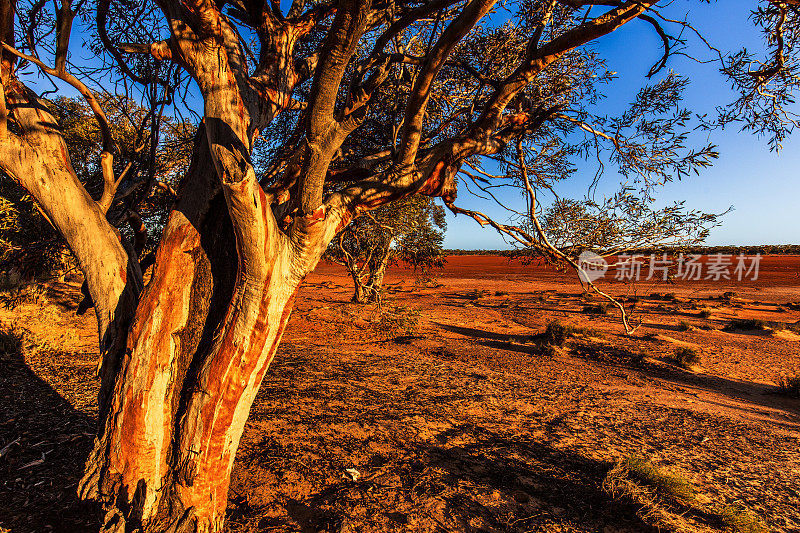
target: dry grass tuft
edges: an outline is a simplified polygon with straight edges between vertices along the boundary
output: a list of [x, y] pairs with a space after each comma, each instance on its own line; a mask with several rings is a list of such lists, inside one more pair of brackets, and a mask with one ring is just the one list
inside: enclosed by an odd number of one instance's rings
[[0, 293], [0, 304], [7, 309], [13, 310], [20, 305], [27, 303], [33, 303], [42, 304], [46, 303], [46, 287], [41, 284], [32, 283], [9, 289]]
[[603, 482], [603, 490], [614, 498], [632, 503], [639, 507], [638, 516], [644, 521], [658, 528], [674, 530], [684, 530], [685, 519], [672, 511], [673, 505], [688, 507], [695, 503], [697, 490], [687, 479], [658, 467], [642, 456], [632, 455], [616, 463], [607, 474]]
[[767, 322], [757, 319], [732, 319], [724, 328], [725, 331], [746, 330], [766, 330], [768, 326]]
[[595, 304], [584, 305], [582, 312], [586, 314], [600, 315], [604, 315], [608, 314], [608, 305], [603, 303]]
[[673, 361], [681, 368], [688, 369], [701, 363], [701, 358], [699, 353], [697, 350], [687, 347], [679, 347], [672, 356]]
[[24, 335], [21, 331], [14, 326], [4, 327], [0, 330], [0, 354], [4, 355], [9, 354], [17, 354], [21, 353], [23, 345]]
[[727, 529], [737, 533], [761, 533], [769, 531], [766, 525], [762, 522], [760, 518], [741, 504], [733, 504], [724, 507], [720, 516]]
[[403, 305], [399, 305], [383, 311], [374, 323], [373, 326], [375, 330], [391, 337], [408, 336], [414, 335], [417, 331], [419, 324], [420, 312]]
[[683, 477], [658, 467], [644, 457], [636, 455], [632, 455], [625, 458], [620, 464], [630, 477], [656, 490], [659, 495], [685, 504], [689, 504], [695, 501], [697, 490], [688, 480]]
[[796, 375], [794, 376], [783, 376], [779, 378], [777, 383], [778, 389], [778, 393], [785, 396], [800, 398], [800, 375]]

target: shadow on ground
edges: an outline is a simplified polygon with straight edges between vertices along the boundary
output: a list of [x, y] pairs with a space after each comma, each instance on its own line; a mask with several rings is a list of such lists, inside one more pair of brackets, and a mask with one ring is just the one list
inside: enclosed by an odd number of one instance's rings
[[0, 462], [0, 525], [16, 533], [53, 532], [74, 533], [97, 530], [99, 526], [97, 506], [77, 500], [76, 487], [94, 435], [94, 422], [73, 407], [28, 367], [19, 353], [0, 354], [0, 449], [4, 450]]

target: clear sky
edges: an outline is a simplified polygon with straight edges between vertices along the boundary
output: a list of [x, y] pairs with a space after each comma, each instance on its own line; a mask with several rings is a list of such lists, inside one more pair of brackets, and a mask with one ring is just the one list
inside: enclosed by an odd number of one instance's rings
[[[800, 244], [799, 210], [798, 195], [800, 191], [800, 132], [786, 142], [781, 153], [770, 152], [765, 139], [741, 132], [735, 127], [710, 133], [709, 140], [719, 147], [720, 156], [711, 167], [694, 176], [668, 184], [658, 195], [660, 201], [686, 200], [687, 207], [710, 212], [722, 212], [732, 206], [734, 210], [725, 216], [721, 227], [715, 228], [706, 243], [711, 245]], [[601, 105], [608, 106], [609, 114], [626, 107], [643, 83], [644, 75], [661, 54], [660, 41], [651, 27], [644, 22], [634, 21], [616, 32], [599, 40], [594, 46], [608, 61], [608, 68], [619, 75], [609, 89], [609, 98]], [[744, 46], [752, 50], [761, 49], [760, 37], [748, 19], [749, 11], [756, 3], [748, 0], [729, 0], [703, 5], [695, 0], [675, 0], [669, 13], [677, 19], [691, 9], [690, 19], [710, 42], [724, 52], [737, 50]], [[684, 57], [673, 57], [666, 67], [691, 78], [691, 83], [685, 94], [684, 105], [695, 112], [713, 114], [715, 106], [727, 104], [735, 98], [729, 84], [718, 72], [718, 64], [699, 64]], [[510, 248], [494, 230], [481, 227], [470, 219], [449, 214], [445, 248], [497, 249]], [[596, 168], [587, 163], [567, 188], [571, 196], [583, 196]], [[500, 210], [491, 208], [487, 201], [470, 199], [466, 192], [460, 192], [459, 204], [497, 215], [500, 221], [506, 218]], [[619, 183], [619, 176], [608, 170], [604, 179], [610, 191]]]

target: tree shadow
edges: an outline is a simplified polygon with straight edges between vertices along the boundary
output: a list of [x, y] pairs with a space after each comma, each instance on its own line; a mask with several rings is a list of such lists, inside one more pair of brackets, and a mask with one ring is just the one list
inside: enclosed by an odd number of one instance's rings
[[[330, 486], [302, 500], [290, 499], [285, 505], [288, 514], [302, 532], [337, 531], [359, 506], [369, 505], [374, 516], [361, 518], [355, 523], [373, 530], [404, 530], [407, 523], [432, 531], [493, 531], [516, 532], [541, 531], [602, 531], [609, 526], [614, 530], [649, 532], [658, 531], [638, 517], [639, 506], [613, 498], [602, 489], [603, 481], [611, 465], [564, 449], [556, 449], [527, 435], [504, 435], [473, 424], [463, 424], [444, 431], [425, 443], [398, 448], [395, 456], [380, 466], [384, 476], [372, 477], [356, 483], [345, 481]], [[451, 441], [461, 441], [469, 438], [470, 444], [450, 445]], [[387, 506], [385, 502], [402, 502], [395, 506]], [[437, 511], [430, 514], [431, 503]], [[394, 484], [389, 478], [400, 480]]]
[[[689, 372], [681, 369], [643, 363], [642, 356], [625, 347], [579, 343], [572, 346], [573, 354], [582, 358], [633, 370], [675, 385], [689, 387], [717, 394], [743, 404], [779, 410], [786, 414], [787, 421], [773, 420], [777, 426], [795, 431], [800, 430], [800, 401], [777, 395], [777, 387], [741, 380], [731, 379], [704, 373]], [[496, 333], [478, 329], [435, 323], [444, 330], [473, 338], [477, 344], [493, 348], [528, 353], [536, 356], [539, 352], [534, 345], [518, 344], [534, 341], [537, 335], [516, 335]], [[664, 330], [679, 331], [676, 326], [648, 324], [648, 326]], [[746, 408], [729, 405], [729, 408], [747, 412]]]
[[433, 322], [433, 323], [447, 331], [461, 335], [471, 337], [476, 339], [492, 341], [498, 341], [502, 343], [509, 343], [514, 342], [519, 343], [535, 341], [538, 335], [512, 334], [498, 333], [475, 328], [470, 328]]
[[[749, 409], [743, 406], [719, 403], [725, 407], [744, 412], [757, 412], [759, 407], [780, 410], [787, 420], [779, 420], [773, 416], [771, 424], [794, 431], [800, 430], [800, 400], [779, 396], [777, 387], [749, 381], [733, 379], [700, 372], [692, 372], [672, 366], [649, 364], [643, 361], [642, 355], [632, 352], [626, 348], [604, 345], [581, 344], [573, 346], [573, 354], [580, 357], [623, 368], [630, 369], [669, 384], [716, 394], [742, 404], [750, 404], [754, 409]], [[716, 403], [704, 398], [705, 403]]]
[[0, 449], [0, 520], [0, 525], [16, 533], [55, 532], [71, 533], [98, 530], [99, 509], [97, 505], [80, 501], [77, 496], [76, 488], [93, 441], [95, 422], [89, 416], [75, 409], [48, 384], [36, 375], [26, 363], [20, 353], [2, 353], [0, 359]]

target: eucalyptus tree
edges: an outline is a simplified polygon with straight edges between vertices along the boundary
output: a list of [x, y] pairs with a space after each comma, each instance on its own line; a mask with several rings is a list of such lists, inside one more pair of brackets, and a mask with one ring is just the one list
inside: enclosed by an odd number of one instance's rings
[[[0, 35], [3, 41], [0, 105], [0, 168], [30, 192], [66, 241], [85, 275], [97, 316], [102, 357], [99, 432], [79, 488], [80, 496], [101, 501], [107, 510], [104, 531], [222, 531], [232, 464], [251, 404], [279, 344], [300, 285], [338, 233], [361, 214], [414, 195], [440, 197], [447, 206], [528, 245], [542, 245], [523, 226], [500, 223], [455, 203], [459, 184], [479, 184], [491, 195], [497, 165], [516, 165], [517, 186], [524, 187], [524, 171], [545, 138], [583, 131], [613, 143], [615, 161], [648, 181], [662, 169], [695, 170], [713, 157], [713, 148], [688, 149], [680, 118], [666, 137], [633, 115], [629, 143], [590, 124], [589, 106], [601, 96], [608, 74], [598, 53], [584, 46], [638, 19], [664, 36], [665, 56], [650, 73], [664, 67], [670, 48], [656, 0], [429, 0], [369, 0], [293, 1], [286, 10], [276, 0], [164, 0], [32, 1], [23, 5], [12, 0], [0, 5]], [[139, 84], [151, 110], [174, 105], [197, 111], [200, 120], [188, 168], [178, 188], [155, 255], [155, 266], [145, 288], [136, 252], [121, 242], [107, 213], [122, 195], [117, 143], [93, 82], [111, 76], [119, 88]], [[57, 120], [42, 97], [25, 84], [24, 63], [75, 88], [84, 96], [103, 133], [97, 160], [104, 186], [99, 199], [93, 198], [78, 179]], [[69, 61], [70, 33], [75, 17], [96, 23], [93, 43], [112, 67], [102, 75]], [[645, 113], [665, 113], [663, 104], [653, 104]], [[558, 156], [541, 165], [562, 165]], [[191, 87], [174, 81], [191, 78]]]
[[354, 293], [352, 299], [356, 303], [380, 302], [386, 270], [392, 261], [401, 261], [414, 269], [423, 271], [444, 265], [443, 234], [446, 224], [444, 209], [427, 196], [411, 196], [401, 200], [382, 206], [355, 219], [332, 240], [324, 257], [346, 267], [354, 283]]

